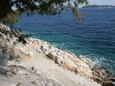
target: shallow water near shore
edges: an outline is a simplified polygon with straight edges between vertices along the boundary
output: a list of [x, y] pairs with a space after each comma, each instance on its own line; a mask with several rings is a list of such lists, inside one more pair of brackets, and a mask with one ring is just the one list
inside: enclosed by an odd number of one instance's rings
[[95, 63], [102, 66], [115, 74], [115, 10], [114, 8], [110, 8], [108, 9], [80, 9], [82, 17], [82, 21], [78, 23], [72, 16], [70, 11], [66, 11], [59, 15], [53, 16], [31, 14], [29, 17], [25, 14], [19, 17], [19, 23], [18, 21], [15, 25], [15, 27], [24, 31], [31, 34], [34, 37], [42, 39], [47, 41], [55, 45], [56, 47], [69, 50], [73, 52], [78, 55], [82, 54], [83, 55], [87, 56], [87, 57], [92, 59], [94, 62]]

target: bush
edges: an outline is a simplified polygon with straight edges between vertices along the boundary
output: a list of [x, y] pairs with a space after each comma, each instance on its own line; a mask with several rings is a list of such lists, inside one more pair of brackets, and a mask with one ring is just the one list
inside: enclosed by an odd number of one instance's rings
[[22, 34], [18, 37], [18, 41], [24, 43], [22, 44], [26, 44], [27, 43], [26, 39], [30, 36], [27, 34]]

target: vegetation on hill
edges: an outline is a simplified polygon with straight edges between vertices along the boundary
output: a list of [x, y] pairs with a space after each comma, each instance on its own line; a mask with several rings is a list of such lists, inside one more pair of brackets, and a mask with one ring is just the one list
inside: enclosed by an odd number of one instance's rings
[[81, 7], [83, 8], [115, 8], [115, 6], [109, 5], [88, 5], [86, 6]]

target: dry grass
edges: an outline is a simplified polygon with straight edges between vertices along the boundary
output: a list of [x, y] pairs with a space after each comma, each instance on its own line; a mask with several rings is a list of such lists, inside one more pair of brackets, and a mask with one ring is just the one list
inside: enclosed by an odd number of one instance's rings
[[37, 85], [36, 81], [31, 81], [32, 84]]

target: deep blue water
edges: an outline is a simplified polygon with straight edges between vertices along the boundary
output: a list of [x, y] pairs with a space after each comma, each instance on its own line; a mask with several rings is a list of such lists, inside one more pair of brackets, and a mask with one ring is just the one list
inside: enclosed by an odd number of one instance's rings
[[26, 14], [23, 14], [23, 15], [19, 17], [19, 21], [15, 26], [29, 33], [34, 37], [49, 41], [51, 43], [60, 48], [68, 49], [76, 54], [80, 55], [81, 54], [87, 56], [87, 57], [92, 59], [96, 63], [105, 67], [106, 68], [112, 69], [113, 73], [115, 73], [115, 8], [107, 9], [80, 9], [82, 18], [81, 22], [78, 23], [71, 14], [71, 12], [70, 11], [66, 11], [62, 13], [59, 15], [53, 16], [32, 14], [32, 15], [28, 17]]

